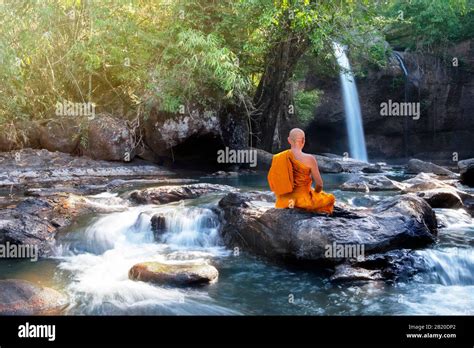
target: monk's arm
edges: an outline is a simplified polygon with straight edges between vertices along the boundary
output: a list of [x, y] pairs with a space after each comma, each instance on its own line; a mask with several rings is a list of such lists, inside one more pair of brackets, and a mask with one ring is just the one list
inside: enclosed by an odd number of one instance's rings
[[312, 158], [311, 164], [312, 162], [311, 169], [311, 174], [315, 183], [315, 191], [317, 192], [321, 192], [323, 188], [323, 181], [321, 176], [319, 170], [318, 166], [317, 161], [314, 157], [310, 157]]

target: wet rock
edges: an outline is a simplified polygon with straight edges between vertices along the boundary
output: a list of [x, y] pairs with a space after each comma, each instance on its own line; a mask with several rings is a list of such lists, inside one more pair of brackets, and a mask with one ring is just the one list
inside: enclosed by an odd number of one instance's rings
[[364, 280], [368, 281], [379, 280], [407, 280], [419, 273], [427, 270], [426, 263], [423, 257], [411, 250], [406, 249], [392, 250], [384, 253], [380, 253], [369, 255], [361, 261], [354, 259], [335, 267], [335, 272], [329, 280], [338, 282], [343, 281], [353, 281]]
[[360, 267], [371, 270], [380, 270], [384, 279], [391, 280], [406, 280], [417, 274], [426, 270], [426, 263], [424, 258], [415, 251], [407, 249], [399, 249], [397, 250], [392, 250], [382, 253], [367, 255], [362, 261], [354, 260], [352, 261], [352, 265], [357, 268]]
[[216, 281], [218, 277], [218, 272], [216, 268], [206, 263], [171, 263], [149, 262], [145, 262], [134, 265], [129, 272], [129, 278], [133, 280], [162, 284], [181, 285], [196, 285], [210, 283]]
[[211, 174], [212, 176], [223, 177], [235, 177], [239, 175], [239, 173], [234, 171], [227, 171], [229, 172], [223, 171], [218, 171]]
[[17, 206], [10, 208], [0, 210], [0, 244], [4, 244], [8, 242], [15, 245], [24, 245], [33, 248], [37, 248], [37, 256], [43, 256], [50, 253], [54, 238], [55, 232], [57, 228], [50, 223], [46, 216], [49, 216], [54, 206], [50, 202], [37, 200], [28, 199]]
[[383, 170], [381, 166], [382, 165], [376, 164], [375, 165], [371, 165], [362, 169], [362, 172], [365, 173], [382, 173], [383, 171]]
[[384, 279], [384, 278], [380, 270], [370, 270], [358, 267], [352, 267], [346, 264], [336, 266], [335, 272], [330, 278], [331, 281], [338, 282], [348, 281], [367, 280], [373, 281], [376, 280], [380, 280]]
[[151, 228], [153, 233], [156, 240], [160, 240], [163, 234], [166, 233], [166, 219], [164, 215], [162, 214], [156, 214], [152, 216], [151, 221]]
[[[472, 193], [466, 192], [456, 187], [457, 180], [439, 180], [434, 174], [420, 173], [415, 177], [404, 181], [401, 183], [405, 186], [401, 193], [414, 193], [426, 199], [432, 207], [439, 208], [457, 208], [464, 206], [467, 211], [472, 212], [471, 206], [474, 201], [474, 196]], [[461, 200], [461, 204], [459, 204], [459, 200]]]
[[436, 189], [428, 190], [424, 191], [420, 191], [416, 193], [417, 196], [423, 198], [433, 208], [459, 208], [463, 207], [463, 203], [461, 198], [458, 194], [454, 188], [440, 188]]
[[341, 190], [352, 191], [366, 192], [373, 191], [399, 191], [403, 189], [404, 185], [398, 182], [391, 180], [386, 177], [382, 175], [370, 176], [358, 175], [353, 177], [341, 185]]
[[24, 280], [14, 279], [8, 279], [4, 280], [0, 280], [0, 315], [57, 315], [61, 314], [68, 304], [68, 300], [66, 296], [55, 290], [50, 288], [39, 286], [33, 283]]
[[458, 162], [458, 167], [460, 172], [460, 176], [461, 182], [465, 185], [472, 187], [474, 187], [474, 158], [470, 158], [472, 159], [463, 160]]
[[456, 174], [449, 170], [445, 168], [429, 162], [422, 161], [418, 159], [410, 159], [406, 167], [406, 172], [409, 173], [416, 174], [424, 172], [427, 173], [433, 173], [438, 175], [452, 177], [456, 177]]
[[344, 245], [363, 246], [366, 255], [400, 248], [417, 248], [433, 243], [437, 234], [437, 226], [435, 214], [431, 208], [423, 199], [409, 195], [395, 196], [379, 202], [372, 208], [361, 210], [352, 210], [337, 204], [334, 215], [308, 213], [297, 209], [275, 209], [268, 197], [254, 191], [244, 193], [230, 193], [220, 200], [219, 205], [223, 212], [223, 226], [221, 232], [224, 243], [231, 248], [238, 247], [274, 260], [306, 263], [312, 261], [328, 263], [340, 263], [342, 258], [327, 257], [327, 249], [335, 243]]
[[434, 189], [445, 188], [449, 188], [453, 187], [454, 183], [448, 180], [439, 180], [437, 176], [430, 173], [425, 173], [423, 172], [418, 174], [414, 177], [403, 181], [402, 184], [405, 186], [402, 192], [405, 193], [423, 191]]
[[130, 200], [137, 204], [165, 204], [185, 199], [194, 199], [206, 194], [232, 192], [237, 190], [234, 187], [223, 185], [203, 183], [198, 184], [182, 185], [181, 186], [173, 185], [156, 187], [133, 191], [129, 195]]
[[68, 226], [77, 218], [84, 215], [92, 213], [107, 213], [126, 209], [126, 204], [119, 205], [107, 204], [97, 204], [94, 200], [84, 197], [72, 195], [58, 196], [37, 198], [29, 197], [17, 204], [15, 204], [0, 210], [0, 244], [4, 244], [8, 241], [10, 244], [21, 245], [26, 245], [37, 248], [37, 256], [40, 257], [48, 256], [51, 252], [55, 236], [58, 231]]

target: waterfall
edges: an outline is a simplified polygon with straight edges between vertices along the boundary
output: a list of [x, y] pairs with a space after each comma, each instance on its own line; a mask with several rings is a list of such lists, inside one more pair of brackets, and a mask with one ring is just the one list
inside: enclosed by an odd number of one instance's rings
[[[394, 52], [394, 55], [398, 62], [400, 67], [401, 68], [403, 72], [405, 77], [404, 96], [404, 102], [408, 102], [408, 77], [409, 73], [407, 68], [404, 62], [402, 57], [398, 52]], [[404, 150], [405, 158], [409, 157], [408, 156], [408, 118], [405, 117], [404, 120], [403, 128], [404, 142]]]
[[408, 71], [401, 56], [398, 52], [394, 52], [394, 55], [397, 60], [398, 61], [401, 68], [406, 78], [407, 75], [408, 77]]
[[350, 152], [351, 157], [360, 160], [366, 161], [368, 160], [361, 114], [358, 94], [356, 85], [349, 61], [346, 54], [343, 46], [333, 41], [333, 46], [336, 58], [337, 61], [340, 67], [340, 78], [343, 97], [347, 131], [349, 140]]

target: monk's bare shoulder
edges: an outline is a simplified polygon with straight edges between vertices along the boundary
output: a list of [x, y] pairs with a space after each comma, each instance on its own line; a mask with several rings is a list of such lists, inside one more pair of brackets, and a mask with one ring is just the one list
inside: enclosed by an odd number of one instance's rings
[[312, 167], [315, 166], [317, 166], [317, 162], [314, 156], [313, 155], [304, 153], [303, 155], [304, 157], [304, 163]]

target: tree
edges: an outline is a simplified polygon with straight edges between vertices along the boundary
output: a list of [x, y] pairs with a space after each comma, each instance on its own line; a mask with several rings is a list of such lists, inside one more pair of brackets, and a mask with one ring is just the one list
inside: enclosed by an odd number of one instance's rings
[[271, 25], [267, 28], [269, 32], [270, 47], [265, 57], [264, 70], [253, 100], [258, 112], [259, 117], [254, 120], [254, 128], [260, 131], [255, 137], [256, 143], [265, 150], [272, 151], [281, 147], [285, 136], [280, 133], [286, 133], [285, 125], [292, 119], [294, 110], [293, 96], [287, 85], [293, 74], [297, 63], [304, 53], [309, 49], [316, 55], [328, 55], [332, 50], [332, 42], [336, 41], [349, 45], [352, 50], [365, 49], [372, 44], [374, 40], [362, 40], [373, 36], [377, 22], [370, 1], [355, 2], [351, 1], [338, 1], [282, 0], [274, 2]]

